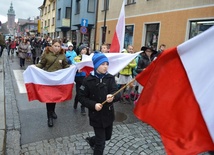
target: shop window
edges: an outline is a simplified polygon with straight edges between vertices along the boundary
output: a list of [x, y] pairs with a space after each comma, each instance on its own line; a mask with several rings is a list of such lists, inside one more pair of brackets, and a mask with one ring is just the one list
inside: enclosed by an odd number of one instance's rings
[[145, 46], [150, 47], [151, 47], [155, 50], [157, 50], [158, 41], [159, 31], [159, 23], [155, 24], [148, 24], [144, 25], [146, 26], [146, 33], [145, 42]]
[[193, 37], [198, 35], [199, 34], [203, 32], [209, 28], [214, 25], [214, 19], [212, 20], [204, 20], [190, 21], [190, 26], [189, 39], [193, 38]]
[[129, 44], [130, 45], [133, 45], [133, 37], [134, 29], [134, 25], [129, 25], [125, 26], [125, 33], [124, 44], [124, 48], [127, 48]]

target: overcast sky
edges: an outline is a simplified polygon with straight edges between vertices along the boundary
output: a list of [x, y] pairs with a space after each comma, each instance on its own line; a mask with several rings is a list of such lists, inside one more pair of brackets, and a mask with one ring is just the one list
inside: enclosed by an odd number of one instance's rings
[[18, 18], [26, 19], [30, 17], [32, 20], [35, 17], [40, 15], [40, 12], [38, 8], [39, 7], [42, 5], [44, 0], [0, 0], [0, 20], [3, 24], [4, 23], [7, 21], [7, 14], [10, 7], [11, 2], [12, 2], [14, 11], [15, 11], [15, 15], [16, 21], [17, 23]]

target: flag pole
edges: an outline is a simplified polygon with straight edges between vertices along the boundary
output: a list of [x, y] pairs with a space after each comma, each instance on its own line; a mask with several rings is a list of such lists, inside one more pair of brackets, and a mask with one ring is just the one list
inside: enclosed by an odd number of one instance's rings
[[[114, 97], [116, 95], [128, 86], [137, 79], [134, 79], [136, 78], [133, 79], [128, 83], [122, 87], [112, 95]], [[104, 105], [107, 101], [106, 99], [105, 101], [100, 104]]]

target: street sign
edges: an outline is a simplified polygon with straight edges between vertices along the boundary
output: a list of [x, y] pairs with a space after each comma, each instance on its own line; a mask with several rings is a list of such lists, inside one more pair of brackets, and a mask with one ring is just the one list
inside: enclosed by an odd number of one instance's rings
[[80, 32], [83, 34], [86, 34], [87, 32], [87, 28], [83, 26], [80, 28]]
[[81, 26], [88, 27], [88, 20], [83, 18], [81, 20]]

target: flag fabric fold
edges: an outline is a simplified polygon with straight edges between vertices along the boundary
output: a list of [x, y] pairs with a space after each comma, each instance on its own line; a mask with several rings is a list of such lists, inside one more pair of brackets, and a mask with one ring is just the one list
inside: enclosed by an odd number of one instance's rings
[[28, 100], [30, 101], [37, 100], [41, 102], [49, 103], [56, 102], [56, 103], [61, 102], [72, 99], [72, 91], [74, 83], [74, 79], [76, 72], [76, 67], [74, 66], [64, 69], [53, 72], [48, 72], [41, 69], [35, 66], [32, 65], [27, 67], [23, 74], [25, 84], [28, 96]]
[[[109, 60], [109, 64], [108, 71], [110, 74], [115, 75], [126, 66], [138, 55], [143, 51], [140, 51], [133, 54], [127, 53], [104, 53], [108, 59]], [[76, 65], [77, 69], [80, 69], [86, 71], [86, 72], [94, 70], [93, 69], [93, 61], [92, 63], [93, 52], [92, 54], [88, 56], [86, 55], [83, 56], [82, 61], [77, 63]], [[88, 72], [87, 74], [89, 74]]]
[[212, 60], [214, 57], [214, 46], [213, 42], [214, 38], [214, 26], [201, 34], [174, 48], [165, 51], [141, 73], [135, 78], [144, 88], [139, 98], [135, 108], [134, 113], [138, 118], [154, 127], [160, 134], [167, 154], [172, 155], [195, 155], [207, 151], [214, 150], [214, 115], [213, 111], [214, 107], [214, 73], [211, 72], [214, 65], [214, 61]]
[[110, 53], [118, 53], [122, 51], [124, 44], [125, 28], [125, 7], [124, 9], [125, 4], [124, 0], [123, 1], [119, 17], [114, 34], [110, 48]]

